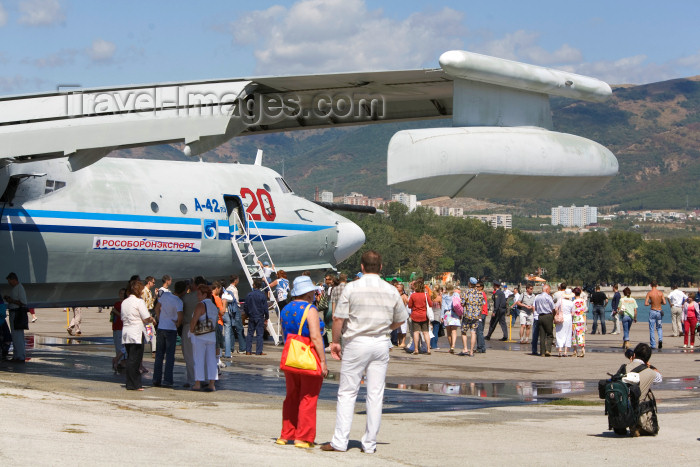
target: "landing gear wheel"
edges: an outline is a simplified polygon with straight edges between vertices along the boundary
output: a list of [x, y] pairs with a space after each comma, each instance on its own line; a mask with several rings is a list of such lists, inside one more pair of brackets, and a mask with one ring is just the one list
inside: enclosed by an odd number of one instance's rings
[[626, 436], [627, 434], [627, 429], [625, 428], [615, 428], [613, 429], [616, 435]]

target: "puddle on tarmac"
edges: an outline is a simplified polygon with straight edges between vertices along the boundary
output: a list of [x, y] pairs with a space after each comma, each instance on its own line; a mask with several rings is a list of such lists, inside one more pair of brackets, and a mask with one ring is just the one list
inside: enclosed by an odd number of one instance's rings
[[[408, 380], [404, 382], [391, 378], [386, 384], [384, 412], [391, 413], [436, 412], [539, 403], [549, 400], [587, 394], [597, 394], [597, 381], [570, 380], [556, 381], [477, 381], [455, 382], [446, 381], [420, 382]], [[63, 356], [51, 355], [54, 350], [70, 351], [71, 348], [91, 346], [111, 352], [113, 343], [111, 337], [61, 337], [27, 336], [27, 347], [39, 351], [37, 364], [23, 369], [32, 369], [40, 373], [52, 373], [65, 377], [66, 367], [77, 371], [83, 378], [119, 382], [123, 380], [123, 375], [112, 375], [108, 364], [103, 361], [104, 357], [98, 354], [80, 352], [84, 360], [67, 359]], [[285, 395], [285, 382], [282, 373], [276, 365], [251, 360], [237, 362], [225, 369], [217, 385], [217, 389], [281, 396]], [[700, 392], [700, 377], [670, 378], [654, 386], [654, 390], [668, 390]], [[324, 384], [321, 391], [321, 400], [332, 401], [337, 398], [337, 384]], [[175, 365], [175, 381], [184, 381], [184, 366]], [[357, 401], [364, 402], [366, 391], [363, 383]], [[143, 363], [152, 371], [152, 361]], [[326, 381], [337, 379], [338, 375], [334, 375]], [[150, 380], [150, 375], [145, 378], [146, 385]]]
[[[511, 342], [489, 341], [487, 344], [487, 349], [494, 349], [530, 353], [532, 350], [531, 343], [521, 344], [518, 342]], [[624, 350], [621, 346], [621, 341], [619, 345], [597, 344], [595, 346], [591, 345], [586, 345], [586, 353], [620, 353], [624, 354]], [[665, 347], [660, 353], [693, 353], [693, 349], [684, 349], [680, 346], [675, 346], [671, 347]], [[392, 353], [391, 357], [402, 360], [406, 359], [406, 357], [394, 355]], [[410, 355], [412, 352], [408, 350], [404, 351]], [[698, 352], [700, 355], [700, 348], [697, 348]], [[401, 355], [400, 351], [397, 355]]]
[[[597, 393], [598, 381], [581, 381], [539, 381], [501, 382], [425, 383], [404, 383], [387, 382], [385, 387], [393, 389], [418, 391], [438, 394], [468, 396], [483, 398], [500, 398], [530, 402], [536, 402], [542, 399], [548, 400], [586, 393]], [[689, 377], [687, 378], [669, 378], [660, 383], [654, 385], [654, 390], [679, 390], [700, 391], [700, 377]]]
[[[582, 381], [550, 381], [546, 382], [476, 382], [454, 383], [426, 383], [416, 384], [386, 383], [386, 388], [420, 391], [446, 395], [472, 396], [482, 398], [502, 398], [530, 402], [538, 401], [538, 397], [557, 396], [565, 397], [569, 394], [588, 392], [593, 389], [593, 383]], [[595, 386], [597, 391], [597, 382]]]
[[113, 339], [110, 337], [84, 337], [80, 336], [64, 338], [64, 337], [36, 336], [32, 335], [27, 335], [25, 338], [27, 349], [46, 349], [65, 346], [84, 345], [113, 345]]

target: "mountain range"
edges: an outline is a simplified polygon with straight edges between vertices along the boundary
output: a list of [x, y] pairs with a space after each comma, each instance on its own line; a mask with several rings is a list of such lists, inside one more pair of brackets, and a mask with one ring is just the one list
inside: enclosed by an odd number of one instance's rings
[[[613, 86], [613, 96], [604, 103], [593, 103], [553, 97], [551, 103], [555, 131], [576, 134], [603, 144], [615, 154], [620, 164], [619, 174], [600, 191], [584, 198], [545, 200], [518, 200], [517, 206], [542, 210], [557, 204], [586, 204], [615, 209], [680, 209], [700, 207], [700, 76], [641, 85], [627, 85]], [[390, 197], [391, 190], [386, 184], [386, 151], [391, 136], [401, 129], [451, 126], [451, 120], [440, 120], [394, 123], [257, 135], [236, 138], [201, 156], [204, 161], [252, 163], [258, 148], [263, 149], [263, 164], [280, 172], [297, 193], [311, 198], [316, 189], [333, 191], [336, 196], [355, 191], [370, 196]], [[113, 152], [110, 156], [175, 160], [193, 160], [183, 154], [179, 145], [157, 145]], [[514, 203], [505, 196], [502, 200], [489, 200], [506, 204]]]

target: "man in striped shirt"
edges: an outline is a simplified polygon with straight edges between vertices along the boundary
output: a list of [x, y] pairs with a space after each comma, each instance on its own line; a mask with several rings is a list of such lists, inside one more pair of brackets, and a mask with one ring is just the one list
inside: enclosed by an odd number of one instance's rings
[[544, 357], [551, 357], [550, 351], [552, 346], [553, 334], [553, 312], [555, 307], [554, 302], [550, 294], [552, 288], [548, 285], [544, 285], [543, 289], [543, 293], [536, 297], [534, 302], [535, 312], [538, 318], [540, 345], [540, 354]]
[[[389, 357], [390, 340], [389, 336], [391, 331], [398, 328], [408, 317], [406, 309], [397, 290], [379, 276], [382, 265], [380, 254], [371, 250], [364, 253], [361, 259], [362, 277], [346, 285], [334, 311], [331, 350], [331, 356], [338, 360], [342, 360], [338, 396], [335, 431], [331, 442], [321, 445], [323, 451], [346, 451], [354, 412], [354, 406], [361, 382], [363, 373], [366, 373], [366, 409], [367, 417], [366, 430], [362, 440], [362, 450], [366, 453], [374, 453], [376, 449], [376, 440], [381, 420], [385, 379]], [[342, 333], [343, 343], [342, 350], [340, 343]]]

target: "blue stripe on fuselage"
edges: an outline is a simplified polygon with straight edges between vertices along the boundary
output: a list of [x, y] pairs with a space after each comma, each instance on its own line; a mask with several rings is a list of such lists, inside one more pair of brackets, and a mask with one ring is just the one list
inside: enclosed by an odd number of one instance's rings
[[271, 222], [256, 222], [257, 227], [260, 229], [269, 229], [286, 230], [309, 231], [318, 231], [327, 229], [333, 226], [316, 225], [298, 224], [277, 223]]
[[[201, 232], [129, 228], [60, 225], [13, 223], [1, 222], [0, 230], [11, 231], [72, 233], [81, 234], [142, 236], [154, 236], [172, 238], [190, 238], [197, 239], [202, 238]], [[201, 225], [202, 218], [186, 218], [159, 216], [101, 213], [62, 211], [14, 209], [10, 208], [2, 212], [3, 217], [8, 216], [34, 218], [49, 218], [72, 219], [151, 223], [185, 225]], [[256, 222], [258, 229], [299, 231], [314, 232], [331, 228], [334, 226], [266, 222]], [[270, 240], [286, 237], [283, 235], [262, 235], [263, 240]], [[219, 232], [219, 240], [230, 240], [232, 234]], [[218, 220], [219, 226], [229, 226], [228, 220]]]
[[3, 211], [3, 216], [23, 216], [35, 218], [50, 218], [73, 219], [96, 220], [119, 221], [162, 223], [196, 225], [201, 225], [201, 218], [186, 218], [159, 216], [136, 215], [126, 214], [98, 213], [61, 211], [34, 210], [12, 209], [7, 209]]
[[24, 224], [8, 224], [4, 223], [0, 225], [0, 230], [24, 232], [41, 232], [86, 234], [101, 235], [119, 235], [145, 237], [186, 238], [195, 239], [201, 239], [201, 232], [176, 231], [143, 229], [78, 226], [48, 225]]

